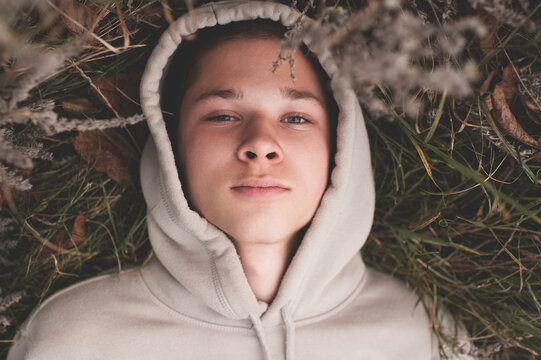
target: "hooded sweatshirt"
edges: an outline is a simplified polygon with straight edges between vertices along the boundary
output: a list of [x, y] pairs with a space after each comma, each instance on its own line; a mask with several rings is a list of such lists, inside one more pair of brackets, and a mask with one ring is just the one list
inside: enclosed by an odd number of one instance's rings
[[328, 53], [315, 54], [331, 80], [330, 86], [339, 110], [335, 159], [330, 183], [302, 240], [283, 277], [274, 300], [269, 304], [257, 300], [249, 284], [234, 245], [227, 235], [190, 208], [182, 189], [170, 140], [167, 133], [160, 106], [160, 87], [170, 59], [184, 37], [194, 33], [200, 28], [259, 18], [277, 21], [288, 27], [294, 25], [300, 15], [296, 10], [282, 4], [265, 1], [225, 1], [205, 5], [195, 10], [195, 16], [186, 15], [173, 22], [163, 34], [148, 61], [141, 83], [141, 103], [151, 134], [144, 149], [141, 162], [141, 180], [143, 193], [149, 210], [148, 231], [155, 257], [145, 266], [87, 280], [57, 293], [44, 302], [24, 324], [9, 353], [8, 359], [236, 359], [288, 359], [439, 359], [439, 350], [426, 313], [417, 296], [400, 281], [369, 268], [362, 261], [359, 251], [368, 236], [374, 214], [375, 196], [368, 139], [363, 116], [354, 92], [346, 81], [335, 76], [337, 68]]

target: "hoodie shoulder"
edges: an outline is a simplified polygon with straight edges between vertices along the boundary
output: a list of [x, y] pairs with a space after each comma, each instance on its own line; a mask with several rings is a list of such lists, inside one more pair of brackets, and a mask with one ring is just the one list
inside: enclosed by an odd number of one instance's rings
[[425, 309], [422, 302], [413, 289], [408, 287], [403, 281], [368, 267], [366, 271], [365, 278], [362, 284], [357, 297], [351, 305], [350, 309], [356, 316], [360, 318], [361, 323], [378, 323], [393, 324], [387, 329], [399, 332], [404, 331], [418, 332], [418, 334], [430, 335], [430, 329], [431, 325]]
[[437, 339], [432, 332], [431, 323], [423, 304], [414, 290], [410, 288], [402, 281], [391, 276], [367, 267], [364, 281], [357, 296], [341, 317], [345, 317], [351, 321], [359, 327], [358, 332], [360, 336], [370, 340], [371, 344], [380, 344], [389, 358], [400, 358], [404, 354], [408, 354], [410, 358], [435, 360], [440, 358]]
[[8, 355], [8, 360], [25, 359], [42, 359], [63, 358], [59, 354], [70, 354], [72, 359], [86, 359], [89, 354], [93, 353], [103, 345], [105, 332], [112, 337], [117, 336], [116, 331], [125, 327], [127, 322], [134, 318], [141, 318], [141, 314], [148, 312], [148, 297], [138, 269], [132, 269], [115, 274], [96, 277], [71, 286], [56, 293], [39, 306], [21, 328]]

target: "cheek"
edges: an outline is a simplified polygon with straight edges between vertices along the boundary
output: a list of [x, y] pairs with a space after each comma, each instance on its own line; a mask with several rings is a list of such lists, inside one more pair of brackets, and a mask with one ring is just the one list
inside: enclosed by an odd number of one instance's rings
[[195, 130], [191, 130], [190, 135], [182, 139], [183, 142], [181, 146], [180, 157], [182, 170], [184, 175], [183, 180], [187, 183], [188, 189], [191, 194], [195, 194], [201, 191], [205, 191], [206, 184], [219, 176], [219, 172], [224, 163], [226, 158], [231, 155], [231, 140], [214, 132]]
[[330, 146], [326, 136], [315, 136], [317, 137], [306, 138], [301, 142], [298, 143], [296, 147], [292, 152], [292, 156], [297, 159], [295, 167], [298, 169], [298, 173], [302, 174], [305, 184], [310, 188], [312, 192], [323, 192], [327, 185], [329, 173]]

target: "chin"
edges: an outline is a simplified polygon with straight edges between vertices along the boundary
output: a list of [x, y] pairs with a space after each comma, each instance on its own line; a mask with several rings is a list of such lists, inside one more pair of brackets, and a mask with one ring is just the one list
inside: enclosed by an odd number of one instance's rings
[[289, 242], [304, 226], [292, 224], [289, 222], [269, 219], [268, 216], [260, 219], [262, 221], [254, 221], [255, 219], [244, 221], [240, 224], [236, 224], [232, 226], [228, 226], [228, 229], [222, 229], [236, 242], [270, 244], [281, 242]]

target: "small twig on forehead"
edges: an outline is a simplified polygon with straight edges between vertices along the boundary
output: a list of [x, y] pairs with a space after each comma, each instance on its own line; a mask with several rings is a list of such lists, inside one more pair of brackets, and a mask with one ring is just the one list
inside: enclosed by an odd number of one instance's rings
[[273, 61], [272, 64], [272, 72], [275, 73], [281, 65], [283, 60], [287, 60], [290, 68], [290, 76], [293, 82], [297, 81], [296, 80], [296, 77], [294, 73], [295, 61], [293, 57], [295, 50], [289, 50], [289, 54], [286, 56], [283, 55], [283, 50], [280, 50], [277, 60]]

